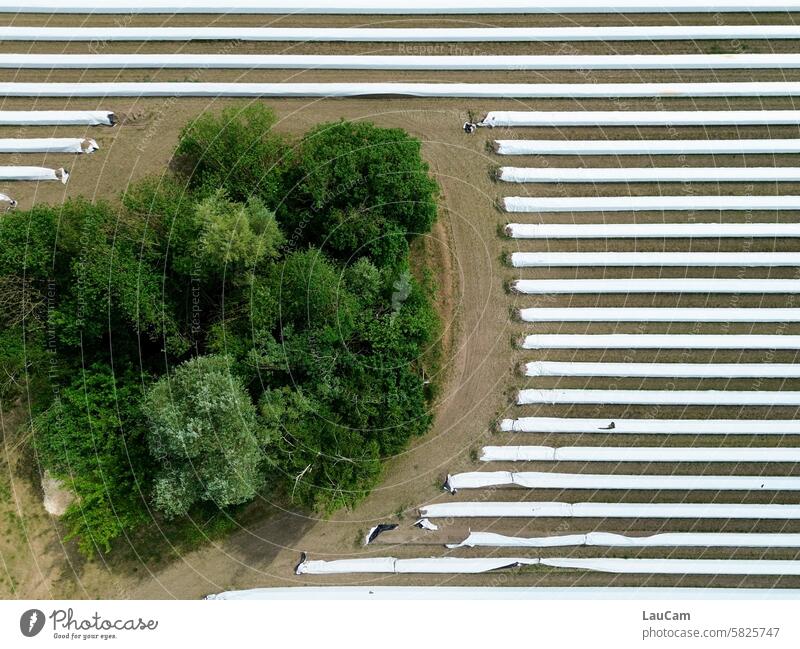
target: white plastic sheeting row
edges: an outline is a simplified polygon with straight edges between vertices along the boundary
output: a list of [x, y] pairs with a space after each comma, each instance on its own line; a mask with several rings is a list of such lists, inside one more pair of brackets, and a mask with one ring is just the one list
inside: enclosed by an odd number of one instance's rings
[[11, 125], [28, 125], [32, 126], [45, 125], [86, 125], [90, 126], [101, 125], [111, 126], [117, 122], [114, 113], [107, 111], [12, 111], [1, 110], [0, 115], [0, 125], [4, 126]]
[[19, 139], [12, 138], [8, 139], [0, 139], [0, 153], [41, 153], [46, 152], [69, 153], [90, 153], [99, 149], [95, 140], [80, 138], [41, 138]]
[[787, 195], [769, 196], [742, 195], [737, 196], [623, 196], [601, 197], [504, 197], [503, 206], [507, 212], [597, 212], [620, 211], [697, 211], [701, 210], [724, 211], [789, 210], [800, 210], [800, 196]]
[[646, 519], [737, 519], [800, 520], [800, 505], [763, 504], [681, 503], [608, 503], [596, 502], [574, 503], [552, 502], [526, 502], [488, 501], [476, 502], [463, 501], [434, 503], [420, 508], [420, 515], [429, 518], [605, 518]]
[[475, 558], [441, 557], [410, 559], [399, 559], [388, 557], [377, 557], [373, 558], [347, 559], [326, 561], [322, 560], [306, 560], [296, 566], [296, 574], [311, 574], [315, 575], [361, 573], [378, 573], [401, 574], [426, 573], [438, 574], [445, 573], [460, 573], [469, 574], [480, 573], [523, 565], [535, 565], [539, 559]]
[[586, 404], [663, 405], [677, 405], [686, 406], [697, 405], [720, 406], [762, 406], [766, 407], [787, 406], [800, 406], [800, 391], [780, 391], [752, 390], [748, 391], [732, 390], [606, 390], [562, 389], [523, 389], [518, 392], [517, 405], [544, 404], [552, 405], [561, 404]]
[[318, 575], [360, 573], [405, 574], [474, 574], [535, 565], [621, 574], [772, 575], [800, 575], [800, 561], [789, 560], [659, 559], [581, 558], [469, 558], [441, 557], [422, 559], [401, 559], [377, 557], [368, 558], [325, 561], [321, 560], [305, 561], [297, 566], [296, 573]]
[[[509, 238], [522, 239], [585, 239], [608, 238], [751, 238], [800, 237], [800, 223], [795, 222], [777, 223], [773, 222], [719, 223], [687, 223], [555, 223], [533, 224], [510, 223], [504, 229]], [[598, 212], [603, 209], [598, 205]]]
[[521, 345], [523, 349], [694, 349], [800, 349], [800, 335], [759, 334], [582, 334], [531, 334], [524, 338]]
[[453, 493], [461, 489], [476, 489], [511, 486], [532, 489], [579, 489], [602, 490], [669, 490], [692, 491], [700, 490], [715, 491], [800, 491], [800, 477], [764, 476], [664, 475], [585, 474], [567, 473], [494, 471], [490, 472], [466, 472], [447, 476], [446, 487]]
[[671, 447], [667, 446], [651, 447], [626, 446], [622, 447], [604, 446], [576, 446], [560, 447], [538, 446], [508, 446], [484, 446], [480, 460], [486, 462], [546, 461], [609, 462], [779, 462], [800, 463], [800, 448], [796, 447]]
[[62, 54], [0, 53], [0, 68], [23, 69], [133, 69], [147, 68], [168, 69], [204, 68], [213, 69], [285, 69], [388, 70], [453, 70], [476, 71], [507, 70], [636, 70], [713, 69], [800, 69], [800, 54], [783, 53], [779, 54], [603, 55], [340, 55], [250, 54]]
[[422, 574], [474, 574], [533, 565], [619, 574], [738, 575], [800, 575], [800, 561], [787, 560], [659, 559], [581, 558], [469, 558], [439, 557], [427, 559], [370, 558], [349, 560], [317, 561], [308, 561], [298, 566], [298, 574], [384, 573], [401, 574], [417, 573]]
[[800, 82], [621, 83], [499, 84], [467, 83], [290, 83], [166, 82], [113, 82], [6, 82], [0, 83], [0, 95], [11, 97], [341, 97], [386, 96], [475, 98], [557, 98], [714, 97], [755, 97], [800, 96]]
[[630, 279], [586, 279], [516, 280], [512, 282], [511, 289], [520, 294], [593, 293], [603, 294], [622, 293], [626, 294], [643, 293], [745, 293], [753, 294], [768, 293], [800, 293], [800, 280], [784, 279], [668, 278], [634, 278]]
[[664, 533], [638, 537], [612, 533], [598, 532], [554, 536], [532, 537], [516, 537], [487, 532], [471, 532], [464, 540], [457, 544], [446, 544], [449, 549], [464, 547], [517, 547], [542, 548], [583, 546], [596, 547], [737, 547], [760, 548], [791, 548], [800, 547], [800, 534], [786, 533]]
[[651, 182], [796, 182], [800, 179], [800, 168], [796, 167], [652, 167], [630, 168], [565, 168], [549, 167], [545, 168], [501, 167], [496, 175], [500, 181], [512, 183], [593, 183], [616, 182], [626, 183]]
[[714, 267], [721, 266], [750, 267], [767, 266], [771, 267], [782, 266], [800, 266], [800, 253], [792, 252], [747, 252], [743, 253], [707, 252], [606, 252], [513, 252], [510, 257], [511, 265], [516, 268], [535, 267], [618, 266], [703, 266]]
[[681, 307], [675, 308], [665, 307], [627, 308], [593, 307], [533, 307], [518, 310], [520, 319], [525, 322], [795, 322], [800, 321], [800, 308], [729, 308]]
[[557, 433], [603, 434], [630, 434], [634, 435], [649, 434], [725, 435], [800, 435], [800, 420], [758, 419], [710, 419], [706, 420], [686, 419], [598, 419], [551, 417], [523, 417], [515, 419], [506, 418], [499, 422], [499, 430], [507, 432]]
[[519, 600], [523, 601], [540, 600], [546, 601], [559, 600], [657, 600], [694, 600], [738, 600], [761, 601], [800, 599], [800, 590], [791, 589], [652, 587], [522, 587], [500, 586], [455, 587], [441, 586], [418, 587], [400, 586], [371, 586], [304, 586], [260, 588], [225, 592], [207, 595], [205, 599], [236, 600], [271, 600], [275, 601], [298, 600], [382, 600], [387, 601], [408, 600]]
[[569, 377], [573, 376], [584, 377], [600, 376], [623, 377], [658, 377], [662, 378], [681, 377], [732, 378], [742, 377], [747, 378], [800, 378], [800, 364], [787, 363], [632, 363], [534, 361], [524, 364], [524, 375], [531, 377]]
[[38, 27], [0, 26], [0, 41], [178, 41], [211, 40], [331, 42], [517, 42], [681, 40], [740, 39], [800, 39], [800, 28], [794, 25], [688, 26], [668, 25], [664, 26], [544, 27], [431, 28], [316, 28], [310, 27], [290, 28], [272, 27], [254, 28], [232, 27]]
[[58, 180], [65, 184], [68, 182], [69, 174], [64, 168], [55, 169], [31, 166], [0, 166], [0, 181], [47, 181]]
[[741, 139], [739, 140], [499, 140], [494, 143], [495, 152], [500, 155], [613, 155], [718, 154], [779, 153], [800, 153], [800, 139]]
[[492, 111], [478, 124], [479, 126], [496, 127], [571, 126], [682, 126], [749, 125], [796, 124], [800, 123], [800, 110], [749, 110], [703, 111], [698, 111]]
[[541, 558], [540, 564], [552, 567], [583, 570], [619, 574], [734, 575], [800, 575], [800, 561], [786, 560], [679, 559], [574, 558]]
[[24, 3], [13, 0], [0, 0], [0, 13], [145, 14], [159, 13], [168, 14], [182, 13], [287, 14], [500, 14], [627, 13], [672, 13], [769, 12], [800, 11], [800, 3], [796, 0], [773, 1], [755, 5], [746, 0], [726, 0], [698, 5], [688, 0], [670, 0], [655, 5], [641, 0], [615, 0], [611, 3], [597, 0], [552, 0], [546, 1], [518, 0], [499, 0], [490, 3], [485, 0], [416, 0], [371, 2], [367, 0], [307, 0], [300, 4], [287, 0], [232, 0], [221, 7], [219, 3], [208, 0], [80, 0], [61, 2], [54, 0], [30, 0]]

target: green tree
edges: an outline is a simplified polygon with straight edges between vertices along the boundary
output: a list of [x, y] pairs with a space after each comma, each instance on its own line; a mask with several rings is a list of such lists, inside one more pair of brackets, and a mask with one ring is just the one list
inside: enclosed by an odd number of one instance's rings
[[158, 466], [154, 484], [154, 506], [169, 517], [184, 515], [195, 502], [209, 501], [220, 507], [242, 503], [252, 498], [263, 485], [263, 450], [271, 441], [267, 430], [258, 424], [255, 408], [240, 379], [230, 372], [228, 359], [223, 356], [201, 356], [182, 363], [171, 375], [163, 377], [150, 387], [144, 401], [149, 427], [147, 435], [149, 446]]
[[192, 188], [207, 193], [223, 188], [233, 200], [245, 202], [251, 196], [260, 196], [269, 207], [274, 207], [282, 197], [282, 172], [285, 158], [289, 151], [284, 139], [272, 130], [276, 120], [274, 112], [260, 101], [244, 106], [235, 106], [224, 109], [219, 115], [209, 112], [203, 113], [181, 131], [175, 155], [184, 162]]
[[67, 512], [64, 520], [68, 530], [68, 538], [79, 538], [79, 548], [89, 556], [96, 550], [109, 551], [113, 540], [147, 521], [147, 510], [139, 491], [149, 482], [148, 467], [149, 460], [144, 449], [141, 423], [140, 394], [135, 377], [128, 375], [116, 376], [108, 365], [97, 363], [81, 372], [65, 385], [52, 405], [35, 419], [33, 424], [35, 446], [42, 468], [47, 469], [76, 494], [76, 499]]
[[398, 237], [410, 238], [429, 231], [436, 218], [438, 187], [421, 155], [420, 142], [401, 129], [381, 128], [369, 122], [341, 122], [318, 125], [304, 136], [298, 146], [297, 163], [288, 171], [287, 200], [280, 217], [293, 229], [303, 224], [309, 240], [343, 259], [366, 254], [380, 266], [397, 265], [404, 257], [408, 249], [397, 242]]

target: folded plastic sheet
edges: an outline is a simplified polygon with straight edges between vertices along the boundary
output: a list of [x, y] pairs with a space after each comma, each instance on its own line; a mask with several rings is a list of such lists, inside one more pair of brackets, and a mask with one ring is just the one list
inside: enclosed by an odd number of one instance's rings
[[614, 434], [679, 434], [702, 435], [800, 435], [800, 420], [756, 419], [633, 419], [629, 418], [611, 419], [566, 418], [558, 417], [523, 417], [515, 419], [506, 418], [499, 422], [499, 430], [507, 432], [559, 433]]
[[497, 176], [499, 180], [511, 183], [596, 183], [613, 182], [626, 183], [649, 182], [796, 182], [800, 179], [800, 167], [648, 167], [626, 168], [577, 168], [539, 167], [535, 168], [519, 167], [501, 167]]
[[758, 153], [800, 153], [800, 139], [742, 139], [740, 140], [499, 140], [494, 143], [494, 151], [500, 155], [634, 155], [691, 154], [735, 154]]
[[404, 83], [259, 83], [197, 82], [45, 82], [2, 82], [0, 86], [0, 95], [11, 97], [339, 97], [384, 96], [488, 98], [623, 98], [648, 97], [751, 97], [800, 96], [800, 82], [747, 82], [675, 83], [634, 83], [612, 84], [592, 83], [560, 84]]
[[0, 139], [0, 153], [41, 153], [45, 152], [64, 153], [90, 153], [99, 149], [95, 140], [79, 138], [45, 138], [15, 139]]
[[732, 419], [710, 419], [706, 420], [688, 419], [597, 419], [550, 417], [523, 417], [516, 419], [505, 418], [499, 422], [498, 429], [506, 432], [561, 433], [602, 434], [628, 434], [639, 435], [643, 434], [742, 435], [800, 435], [800, 420]]
[[708, 378], [800, 378], [800, 364], [790, 363], [644, 363], [577, 362], [533, 361], [524, 364], [524, 375], [531, 377], [553, 376], [566, 377], [578, 376], [583, 377], [601, 376], [616, 377], [649, 377], [666, 378], [681, 377], [691, 378], [695, 377]]
[[432, 518], [576, 518], [677, 519], [739, 519], [800, 520], [800, 505], [762, 504], [741, 504], [653, 503], [604, 503], [592, 502], [575, 504], [556, 502], [474, 502], [463, 501], [435, 503], [420, 508], [420, 515]]
[[783, 53], [775, 54], [609, 55], [351, 55], [253, 54], [65, 54], [0, 53], [0, 68], [15, 69], [182, 69], [196, 68], [219, 69], [295, 69], [380, 70], [463, 70], [467, 71], [518, 70], [602, 70], [725, 69], [800, 69], [800, 54]]
[[800, 110], [727, 110], [725, 111], [492, 111], [477, 125], [491, 127], [575, 126], [655, 126], [666, 125], [670, 126], [693, 125], [705, 126], [724, 125], [747, 125], [792, 124], [800, 123]]
[[694, 559], [661, 559], [583, 558], [541, 558], [540, 564], [552, 567], [576, 569], [619, 574], [659, 574], [732, 575], [800, 575], [800, 561], [786, 560], [732, 560], [714, 559], [710, 560]]
[[0, 111], [0, 125], [28, 125], [32, 126], [43, 125], [105, 125], [110, 126], [116, 123], [116, 119], [113, 113], [108, 111]]
[[518, 310], [520, 319], [525, 322], [795, 322], [800, 321], [800, 308], [711, 308], [699, 307], [673, 308], [669, 307], [621, 308], [597, 307], [533, 307]]
[[464, 540], [457, 544], [449, 544], [445, 547], [452, 549], [463, 547], [527, 547], [540, 548], [581, 546], [598, 547], [735, 547], [760, 548], [791, 548], [800, 547], [800, 534], [786, 533], [664, 533], [638, 537], [611, 533], [597, 532], [555, 536], [531, 537], [516, 537], [486, 532], [471, 532]]
[[746, 267], [771, 266], [800, 266], [800, 253], [792, 252], [670, 252], [513, 252], [510, 257], [511, 265], [516, 268], [535, 267], [621, 266], [697, 266], [714, 267], [723, 266]]
[[515, 292], [523, 294], [579, 294], [594, 293], [603, 294], [622, 293], [626, 294], [645, 293], [687, 293], [783, 294], [800, 293], [800, 280], [784, 279], [683, 278], [635, 278], [633, 279], [574, 279], [516, 280], [512, 282], [511, 289]]
[[720, 406], [762, 406], [766, 407], [789, 406], [800, 406], [800, 391], [789, 391], [689, 390], [604, 390], [558, 389], [541, 390], [535, 389], [524, 389], [519, 391], [517, 398], [517, 405], [544, 404], [552, 405], [563, 404], [586, 404], [663, 405], [677, 405], [686, 406], [697, 405]]
[[580, 474], [569, 473], [492, 471], [494, 472], [468, 472], [448, 475], [446, 485], [452, 493], [462, 489], [481, 489], [491, 487], [520, 487], [530, 489], [579, 489], [604, 490], [746, 491], [800, 491], [800, 477], [764, 476], [668, 475]]
[[219, 27], [37, 27], [0, 26], [0, 40], [9, 41], [178, 41], [213, 40], [324, 42], [545, 42], [568, 41], [626, 41], [740, 39], [800, 39], [800, 28], [794, 25], [690, 26], [667, 25], [663, 26], [545, 27], [431, 28], [292, 28], [270, 27], [261, 28]]
[[[507, 197], [503, 199], [503, 206], [506, 212], [598, 212], [621, 211], [698, 211], [702, 210], [717, 211], [795, 210], [800, 209], [800, 196], [785, 195], [773, 196], [747, 195], [709, 196], [634, 196], [586, 197]], [[713, 224], [720, 228], [721, 224]]]
[[547, 349], [551, 348], [568, 349], [790, 349], [800, 349], [800, 335], [762, 334], [582, 334], [532, 334], [525, 337], [521, 345], [522, 349]]
[[771, 463], [776, 462], [795, 463], [800, 462], [800, 447], [679, 447], [593, 446], [589, 447], [583, 446], [551, 447], [547, 446], [485, 446], [482, 450], [481, 461], [487, 462], [546, 461], [599, 462], [746, 462]]
[[65, 184], [67, 183], [69, 176], [68, 172], [62, 168], [57, 169], [29, 166], [0, 166], [0, 180], [11, 181], [47, 181], [58, 180]]
[[299, 564], [296, 569], [296, 574], [311, 574], [315, 575], [359, 573], [378, 573], [401, 574], [428, 573], [432, 574], [455, 573], [472, 574], [536, 564], [539, 560], [535, 558], [472, 558], [440, 557], [413, 559], [399, 559], [383, 557], [325, 561], [321, 560], [311, 561], [307, 560]]
[[224, 5], [208, 0], [142, 0], [135, 2], [128, 0], [83, 0], [68, 2], [56, 2], [52, 0], [33, 0], [23, 3], [12, 0], [0, 0], [0, 13], [146, 14], [150, 13], [171, 14], [213, 13], [244, 14], [486, 14], [507, 13], [516, 14], [611, 13], [705, 13], [728, 12], [780, 12], [800, 10], [797, 0], [776, 1], [759, 4], [744, 0], [727, 0], [698, 5], [687, 0], [675, 0], [654, 4], [639, 0], [615, 0], [609, 3], [596, 0], [553, 0], [536, 2], [529, 0], [498, 0], [492, 3], [485, 0], [437, 0], [433, 1], [415, 0], [375, 2], [364, 0], [307, 0], [301, 4], [285, 0], [233, 0]]

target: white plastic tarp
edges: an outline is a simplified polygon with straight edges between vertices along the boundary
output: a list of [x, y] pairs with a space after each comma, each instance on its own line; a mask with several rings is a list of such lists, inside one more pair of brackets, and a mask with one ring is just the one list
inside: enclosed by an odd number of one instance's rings
[[95, 140], [79, 138], [31, 138], [27, 139], [17, 138], [0, 139], [0, 153], [39, 153], [43, 152], [66, 153], [90, 153], [99, 149]]
[[593, 532], [581, 534], [535, 537], [516, 537], [487, 532], [471, 532], [464, 540], [457, 544], [446, 544], [449, 549], [464, 547], [525, 547], [542, 548], [580, 546], [601, 547], [730, 547], [767, 548], [791, 548], [800, 547], [800, 534], [788, 533], [663, 533], [646, 536], [629, 536], [615, 533]]
[[397, 559], [388, 557], [366, 558], [325, 561], [321, 560], [307, 560], [299, 564], [296, 569], [296, 574], [311, 574], [315, 575], [359, 573], [377, 573], [400, 574], [428, 573], [432, 574], [453, 573], [480, 573], [507, 568], [536, 564], [539, 560], [535, 558], [471, 558], [441, 557], [410, 559]]
[[112, 126], [117, 120], [111, 111], [46, 111], [0, 111], [0, 125], [28, 125], [32, 126], [45, 125], [103, 125]]
[[800, 575], [800, 561], [788, 560], [682, 559], [572, 558], [470, 558], [436, 557], [427, 559], [366, 558], [362, 559], [323, 561], [307, 561], [297, 566], [297, 574], [389, 573], [394, 574], [475, 574], [530, 565], [535, 565], [621, 574], [682, 574], [727, 575]]
[[600, 83], [522, 84], [444, 83], [385, 83], [379, 82], [347, 83], [341, 82], [319, 83], [175, 82], [35, 82], [0, 82], [0, 95], [11, 97], [341, 97], [386, 96], [487, 98], [623, 98], [648, 97], [748, 97], [800, 96], [800, 82], [781, 82], [639, 83], [606, 84]]
[[651, 503], [611, 503], [591, 502], [574, 504], [558, 502], [509, 502], [503, 501], [487, 502], [452, 501], [432, 504], [420, 508], [420, 515], [432, 518], [605, 518], [647, 519], [739, 519], [800, 520], [800, 505], [762, 504], [743, 504]]
[[531, 377], [570, 377], [574, 376], [583, 377], [599, 376], [618, 377], [654, 377], [663, 378], [682, 377], [691, 378], [695, 377], [706, 378], [795, 378], [800, 377], [800, 363], [684, 363], [680, 362], [664, 363], [643, 363], [623, 362], [619, 363], [597, 362], [532, 361], [524, 364], [524, 375]]
[[800, 349], [800, 335], [780, 334], [598, 334], [532, 334], [525, 337], [521, 345], [523, 349], [694, 349]]
[[0, 180], [11, 181], [45, 181], [58, 180], [65, 184], [69, 177], [68, 172], [62, 168], [58, 169], [53, 169], [41, 167], [27, 166], [0, 166]]
[[673, 126], [696, 125], [700, 126], [737, 125], [800, 124], [800, 110], [743, 110], [709, 111], [704, 111], [492, 111], [477, 125], [492, 127], [570, 126]]
[[519, 391], [517, 398], [517, 405], [542, 404], [599, 404], [652, 405], [677, 405], [688, 406], [693, 405], [724, 406], [762, 406], [766, 407], [787, 406], [800, 406], [800, 391], [793, 391], [687, 390], [601, 390], [567, 389], [524, 389]]
[[800, 178], [800, 167], [657, 167], [613, 168], [501, 167], [497, 176], [499, 180], [511, 183], [593, 183], [616, 182], [625, 183], [650, 182], [797, 182]]
[[504, 209], [508, 212], [597, 212], [620, 211], [698, 211], [702, 210], [717, 211], [795, 210], [800, 209], [800, 196], [787, 195], [771, 196], [750, 195], [704, 196], [687, 195], [685, 196], [654, 196], [568, 197], [507, 197], [503, 199]]
[[633, 155], [692, 154], [734, 154], [757, 153], [800, 153], [800, 139], [751, 139], [729, 140], [699, 140], [499, 140], [495, 142], [495, 152], [500, 155]]
[[667, 25], [662, 26], [497, 27], [415, 28], [326, 28], [304, 27], [297, 28], [267, 27], [261, 28], [223, 27], [50, 27], [0, 26], [0, 40], [9, 41], [179, 41], [208, 40], [337, 42], [546, 42], [569, 41], [628, 41], [738, 39], [800, 39], [800, 28], [794, 25], [738, 25], [689, 26]]
[[762, 293], [781, 294], [800, 293], [800, 280], [786, 279], [682, 278], [634, 278], [632, 279], [576, 279], [514, 280], [511, 285], [513, 291], [521, 294], [594, 293], [604, 294], [621, 293], [627, 294], [644, 293], [715, 293], [758, 294]]
[[453, 492], [463, 489], [515, 486], [530, 489], [580, 489], [603, 490], [669, 490], [692, 491], [700, 490], [719, 491], [800, 491], [800, 477], [764, 476], [668, 475], [581, 474], [571, 473], [494, 471], [490, 472], [468, 472], [448, 475], [446, 486]]
[[520, 319], [525, 322], [793, 322], [800, 321], [800, 308], [726, 308], [684, 307], [672, 308], [668, 307], [622, 308], [598, 307], [533, 307], [518, 310]]
[[800, 575], [800, 561], [786, 560], [777, 560], [669, 559], [585, 558], [541, 558], [539, 564], [553, 567], [584, 570], [620, 574], [660, 574], [731, 575]]
[[731, 435], [800, 435], [800, 420], [736, 419], [633, 419], [629, 418], [611, 419], [568, 418], [558, 417], [523, 417], [515, 419], [506, 418], [500, 421], [499, 430], [507, 432], [561, 433], [602, 434], [630, 434], [634, 435], [647, 434]]
[[752, 222], [748, 223], [600, 223], [593, 224], [581, 223], [508, 224], [505, 229], [508, 237], [520, 239], [573, 239], [616, 238], [751, 238], [800, 237], [800, 223], [781, 223]]
[[705, 13], [728, 12], [780, 12], [800, 10], [800, 4], [795, 0], [774, 1], [755, 5], [746, 0], [726, 0], [698, 5], [687, 0], [675, 0], [654, 4], [639, 0], [615, 0], [610, 3], [597, 0], [551, 0], [546, 2], [526, 0], [500, 0], [490, 3], [485, 0], [416, 0], [372, 2], [365, 0], [307, 0], [301, 4], [285, 0], [233, 0], [224, 5], [208, 0], [142, 0], [135, 2], [128, 0], [82, 0], [70, 2], [57, 2], [53, 0], [33, 0], [23, 3], [13, 0], [0, 0], [0, 13], [153, 14], [231, 13], [236, 14], [480, 14], [508, 13], [513, 14], [616, 13]]
[[793, 463], [800, 462], [800, 448], [796, 447], [680, 447], [594, 446], [590, 447], [582, 446], [556, 447], [542, 446], [485, 446], [482, 450], [481, 461], [487, 462], [546, 461], [605, 462], [768, 462], [780, 462]]
[[800, 266], [800, 253], [794, 252], [665, 252], [661, 251], [647, 252], [606, 252], [513, 252], [510, 257], [511, 265], [516, 268], [535, 267], [610, 266], [701, 266], [709, 267], [724, 266], [744, 267], [773, 266]]
[[218, 69], [304, 69], [369, 70], [461, 70], [469, 71], [516, 70], [586, 70], [739, 69], [800, 69], [800, 54], [784, 53], [774, 54], [604, 55], [340, 55], [288, 54], [70, 54], [0, 53], [0, 68], [17, 69], [180, 69], [195, 68]]

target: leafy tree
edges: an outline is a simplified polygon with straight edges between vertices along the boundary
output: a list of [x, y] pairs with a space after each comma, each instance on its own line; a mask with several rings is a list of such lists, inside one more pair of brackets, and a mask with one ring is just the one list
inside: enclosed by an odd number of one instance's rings
[[149, 427], [147, 435], [149, 446], [158, 466], [154, 484], [154, 505], [169, 517], [184, 515], [195, 502], [210, 501], [220, 507], [242, 503], [252, 498], [263, 484], [262, 450], [270, 441], [267, 431], [257, 423], [255, 407], [238, 377], [231, 374], [225, 356], [203, 356], [182, 363], [169, 377], [163, 377], [150, 387], [144, 401]]
[[234, 201], [245, 201], [254, 195], [262, 197], [267, 206], [274, 207], [282, 197], [282, 173], [283, 161], [289, 152], [284, 139], [272, 131], [276, 118], [273, 111], [259, 101], [245, 106], [226, 108], [218, 115], [208, 112], [202, 114], [182, 130], [176, 152], [176, 156], [183, 159], [191, 186], [202, 193], [214, 192], [222, 187]]
[[288, 170], [290, 194], [280, 215], [292, 229], [305, 222], [309, 242], [324, 246], [341, 259], [368, 254], [378, 266], [395, 265], [403, 259], [407, 250], [397, 242], [398, 236], [408, 239], [430, 230], [437, 213], [437, 185], [428, 173], [428, 165], [422, 159], [419, 141], [400, 129], [381, 128], [369, 122], [341, 122], [318, 125], [304, 136], [298, 146], [297, 163]]
[[283, 235], [278, 226], [274, 214], [266, 209], [260, 199], [251, 197], [244, 203], [235, 203], [226, 199], [221, 190], [198, 203], [196, 210], [196, 216], [199, 232], [197, 239], [201, 258], [208, 273], [220, 277], [225, 274], [241, 281], [261, 263], [277, 257], [279, 248], [283, 242]]
[[108, 552], [113, 540], [147, 520], [146, 505], [139, 496], [141, 485], [148, 480], [148, 461], [142, 442], [140, 395], [135, 377], [129, 375], [115, 376], [110, 366], [97, 363], [81, 372], [65, 385], [52, 405], [35, 419], [33, 427], [36, 450], [41, 464], [77, 495], [65, 517], [69, 538], [79, 537], [81, 550], [90, 555], [97, 549]]

